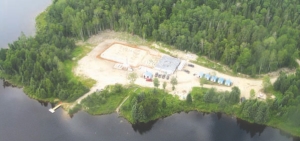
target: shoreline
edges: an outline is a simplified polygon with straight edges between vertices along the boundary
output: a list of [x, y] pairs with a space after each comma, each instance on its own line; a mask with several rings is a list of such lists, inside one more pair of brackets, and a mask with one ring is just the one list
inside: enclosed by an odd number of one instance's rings
[[[252, 124], [259, 124], [238, 116], [236, 115], [230, 114], [223, 112], [215, 111], [203, 110], [191, 109], [193, 110], [183, 111], [185, 110], [181, 111], [174, 112], [169, 115], [160, 117], [153, 119], [150, 120], [146, 122], [142, 122], [145, 123], [150, 122], [154, 120], [162, 119], [173, 115], [174, 114], [184, 112], [190, 112], [194, 111], [202, 113], [209, 113], [207, 114], [215, 113], [219, 113], [224, 114], [228, 116], [231, 116], [235, 118], [243, 120]], [[292, 131], [286, 129], [279, 126], [274, 125], [266, 123], [267, 124], [261, 124], [259, 125], [264, 125], [270, 127], [275, 128], [281, 131], [283, 131], [290, 135], [294, 137], [300, 137], [300, 134], [298, 134]], [[127, 118], [121, 114], [116, 112], [116, 111], [110, 113], [100, 114], [92, 114], [85, 110], [81, 109], [80, 109], [74, 113], [68, 115], [71, 116], [75, 114], [80, 111], [84, 111], [93, 116], [97, 116], [106, 115], [110, 114], [117, 113], [119, 117], [122, 117], [127, 120], [130, 124], [135, 124]], [[55, 101], [36, 98], [32, 97], [26, 93], [24, 92], [28, 97], [35, 100], [50, 103], [55, 103]], [[3, 77], [1, 79], [6, 82], [7, 82], [12, 85], [8, 86], [9, 87], [13, 87], [15, 86], [16, 88], [23, 89], [23, 91], [24, 91], [23, 87], [22, 87], [18, 85], [13, 85], [13, 82], [8, 80]], [[61, 108], [65, 111], [69, 112], [69, 111], [73, 109], [68, 106], [66, 108], [65, 104], [71, 104], [69, 103], [64, 103]], [[76, 107], [76, 104], [75, 105]]]
[[[209, 113], [207, 114], [215, 113], [219, 113], [224, 114], [228, 116], [231, 116], [235, 118], [243, 120], [252, 124], [257, 124], [259, 123], [252, 122], [244, 118], [240, 117], [236, 115], [229, 114], [224, 112], [214, 111], [203, 110], [191, 109], [192, 110], [184, 111], [185, 110], [181, 111], [174, 112], [168, 115], [164, 116], [149, 120], [149, 121], [143, 123], [151, 122], [151, 121], [165, 118], [177, 113], [186, 112], [186, 113], [194, 111], [202, 113]], [[264, 125], [270, 127], [275, 128], [281, 131], [283, 131], [290, 135], [294, 137], [300, 137], [300, 134], [298, 134], [292, 131], [286, 129], [279, 126], [274, 125], [266, 123], [267, 124], [261, 124], [259, 125]], [[119, 117], [122, 117], [127, 120], [130, 124], [135, 124], [127, 118], [121, 114], [116, 112], [116, 111], [110, 113], [100, 114], [92, 114], [82, 109], [80, 109], [74, 113], [68, 115], [71, 116], [75, 114], [80, 111], [84, 111], [93, 116], [97, 116], [106, 115], [110, 114], [117, 113]], [[36, 98], [32, 97], [26, 93], [24, 92], [29, 98], [39, 101], [51, 103], [55, 103], [55, 101]], [[23, 87], [19, 86], [20, 85], [13, 85], [13, 82], [6, 79], [6, 81], [4, 76], [0, 79], [4, 80], [13, 86], [11, 87], [15, 86], [15, 87], [23, 90], [24, 91]], [[66, 108], [65, 104], [71, 104], [69, 103], [65, 103], [62, 105], [62, 109], [68, 112], [74, 108], [74, 107], [70, 108], [70, 106], [67, 106]], [[78, 104], [76, 102], [75, 106]], [[10, 87], [9, 85], [8, 87]], [[74, 101], [73, 103], [75, 103]]]

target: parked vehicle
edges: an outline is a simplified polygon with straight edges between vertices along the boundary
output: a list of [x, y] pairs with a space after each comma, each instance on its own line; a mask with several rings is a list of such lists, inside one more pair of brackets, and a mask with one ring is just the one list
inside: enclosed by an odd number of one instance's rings
[[166, 79], [169, 80], [169, 75], [168, 76], [167, 74]]
[[161, 74], [158, 74], [158, 78], [161, 78]]
[[194, 67], [194, 65], [192, 64], [188, 64], [189, 67]]
[[158, 75], [157, 71], [155, 74], [155, 77], [159, 76]]
[[151, 78], [147, 78], [146, 81], [151, 82], [152, 82], [152, 79]]
[[189, 74], [191, 72], [188, 70], [182, 70], [185, 72]]
[[163, 80], [166, 76], [164, 73], [162, 76], [162, 78]]

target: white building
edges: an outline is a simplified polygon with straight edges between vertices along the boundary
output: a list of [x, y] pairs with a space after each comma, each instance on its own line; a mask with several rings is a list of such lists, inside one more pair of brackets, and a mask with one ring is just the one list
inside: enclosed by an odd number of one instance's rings
[[181, 62], [181, 60], [180, 59], [169, 56], [162, 56], [161, 58], [156, 65], [154, 69], [164, 72], [168, 74], [172, 74], [174, 73]]

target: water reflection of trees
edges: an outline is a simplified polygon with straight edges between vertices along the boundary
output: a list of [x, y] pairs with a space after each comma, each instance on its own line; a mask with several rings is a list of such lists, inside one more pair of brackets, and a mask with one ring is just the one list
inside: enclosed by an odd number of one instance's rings
[[4, 79], [2, 79], [3, 83], [2, 81], [3, 88], [8, 87], [15, 87], [17, 86], [13, 85]]
[[295, 137], [294, 136], [293, 141], [300, 141], [300, 137]]
[[294, 137], [290, 134], [284, 131], [280, 130], [280, 135], [290, 138], [293, 138], [293, 141], [300, 141], [300, 137]]
[[222, 117], [222, 113], [219, 112], [217, 113], [216, 114], [219, 121]]
[[266, 127], [265, 125], [262, 125], [254, 123], [250, 123], [248, 122], [237, 118], [237, 124], [240, 128], [240, 129], [244, 130], [248, 133], [250, 133], [251, 138], [255, 136], [257, 132], [259, 135], [260, 136], [262, 132], [263, 132]]
[[151, 130], [153, 126], [156, 122], [158, 120], [154, 120], [146, 123], [141, 123], [133, 124], [132, 127], [136, 133], [137, 131], [141, 134], [146, 133], [146, 132]]
[[[47, 107], [49, 102], [39, 101], [38, 99], [38, 101], [42, 106]], [[53, 107], [52, 103], [51, 106], [52, 107]]]

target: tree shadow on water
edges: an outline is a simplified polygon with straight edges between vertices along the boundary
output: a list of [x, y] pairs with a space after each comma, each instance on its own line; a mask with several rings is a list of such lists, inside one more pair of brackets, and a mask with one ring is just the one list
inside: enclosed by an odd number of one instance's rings
[[300, 137], [293, 137], [293, 141], [300, 141]]
[[[49, 102], [45, 102], [43, 101], [37, 100], [42, 106], [47, 107]], [[53, 107], [53, 105], [51, 104], [52, 109]]]
[[132, 127], [136, 133], [137, 131], [141, 134], [146, 133], [146, 132], [151, 130], [153, 126], [157, 121], [158, 120], [154, 120], [146, 123], [140, 123], [132, 124]]
[[266, 127], [267, 126], [263, 125], [254, 123], [250, 123], [248, 122], [237, 118], [237, 124], [240, 128], [240, 129], [244, 130], [248, 133], [250, 133], [251, 138], [255, 136], [257, 132], [259, 135], [259, 137]]
[[300, 137], [295, 137], [288, 133], [284, 131], [280, 130], [280, 135], [284, 136], [288, 138], [293, 138], [293, 140], [291, 141], [300, 141]]
[[3, 88], [9, 87], [13, 87], [13, 88], [17, 86], [13, 85], [4, 79], [2, 79], [2, 84]]
[[216, 114], [219, 121], [222, 117], [222, 113], [219, 112], [217, 113]]

